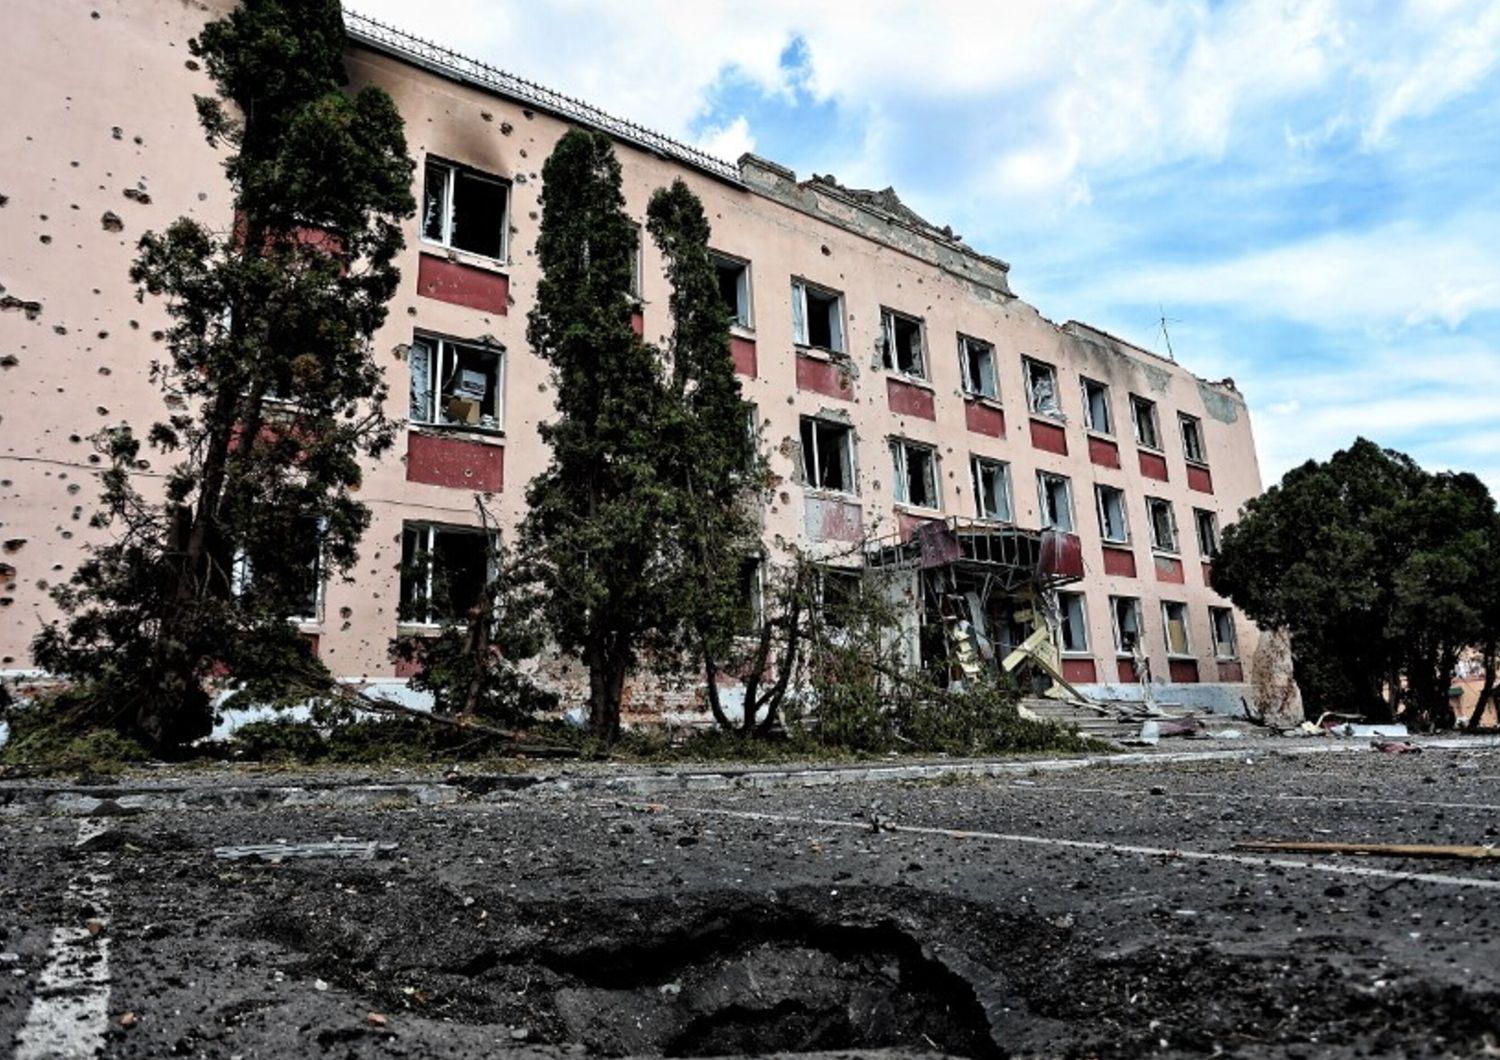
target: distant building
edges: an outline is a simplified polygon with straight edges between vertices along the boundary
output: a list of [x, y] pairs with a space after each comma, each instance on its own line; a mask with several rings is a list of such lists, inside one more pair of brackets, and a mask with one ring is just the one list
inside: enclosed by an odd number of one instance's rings
[[[348, 17], [350, 78], [389, 90], [405, 118], [420, 211], [409, 227], [402, 286], [375, 348], [390, 380], [390, 416], [408, 420], [393, 456], [370, 468], [361, 494], [374, 513], [353, 583], [330, 581], [309, 605], [302, 626], [336, 674], [381, 681], [398, 677], [386, 654], [401, 600], [422, 590], [400, 574], [402, 556], [424, 548], [460, 571], [482, 563], [471, 492], [489, 492], [506, 528], [522, 518], [525, 485], [547, 462], [536, 427], [551, 414], [548, 367], [528, 350], [523, 332], [539, 274], [534, 263], [542, 162], [570, 124], [601, 128], [616, 137], [630, 213], [643, 220], [650, 192], [682, 176], [703, 200], [712, 223], [724, 297], [735, 313], [733, 356], [779, 483], [765, 509], [765, 534], [833, 555], [866, 538], [876, 539], [864, 560], [904, 573], [912, 654], [1014, 648], [1047, 616], [1063, 676], [1087, 690], [1136, 682], [1135, 648], [1177, 702], [1236, 704], [1258, 632], [1207, 585], [1220, 530], [1261, 487], [1246, 402], [1230, 382], [1207, 382], [1171, 361], [1076, 321], [1057, 326], [1010, 292], [1007, 266], [905, 208], [893, 191], [861, 192], [748, 155], [735, 166], [374, 22]], [[46, 588], [68, 577], [81, 555], [97, 490], [88, 435], [120, 421], [143, 425], [162, 415], [162, 396], [147, 379], [167, 322], [159, 303], [136, 301], [126, 275], [139, 235], [185, 213], [217, 226], [230, 225], [229, 188], [197, 125], [192, 95], [212, 90], [186, 43], [228, 1], [135, 0], [128, 5], [21, 0], [0, 43], [0, 158], [0, 542], [0, 672], [24, 672], [38, 622], [56, 614]], [[666, 286], [654, 246], [642, 240], [639, 329], [651, 340], [669, 331]], [[690, 706], [691, 690], [637, 694], [635, 709]], [[548, 674], [565, 683], [577, 672], [558, 664]]]

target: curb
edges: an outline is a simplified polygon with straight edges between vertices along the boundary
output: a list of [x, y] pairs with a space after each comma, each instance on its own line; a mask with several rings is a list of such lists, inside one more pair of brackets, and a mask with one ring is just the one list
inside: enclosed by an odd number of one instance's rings
[[[1243, 761], [1246, 765], [1270, 757], [1367, 753], [1369, 745], [1355, 742], [1288, 747], [1252, 747], [1176, 752], [1143, 752], [1063, 758], [780, 769], [687, 770], [674, 772], [608, 775], [508, 774], [462, 776], [447, 780], [376, 783], [332, 780], [291, 785], [167, 785], [127, 787], [88, 785], [0, 785], [0, 818], [33, 815], [80, 817], [128, 816], [153, 812], [266, 808], [353, 809], [433, 807], [463, 803], [492, 803], [511, 799], [520, 794], [557, 795], [581, 793], [640, 797], [675, 793], [820, 788], [846, 785], [980, 779], [1103, 768]], [[1423, 740], [1423, 749], [1492, 752], [1500, 748], [1500, 738]]]

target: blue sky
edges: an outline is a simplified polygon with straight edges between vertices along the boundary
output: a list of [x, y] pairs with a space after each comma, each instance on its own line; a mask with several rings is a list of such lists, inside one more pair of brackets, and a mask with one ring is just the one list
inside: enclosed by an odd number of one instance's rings
[[856, 187], [895, 186], [905, 201], [937, 224], [950, 224], [976, 248], [1011, 262], [1014, 289], [1052, 319], [1079, 318], [1163, 353], [1162, 316], [1178, 361], [1207, 378], [1233, 377], [1250, 404], [1266, 483], [1306, 458], [1323, 458], [1361, 434], [1414, 455], [1424, 466], [1475, 471], [1500, 493], [1500, 0], [1206, 2], [1202, 0], [1052, 0], [962, 3], [824, 0], [635, 1], [363, 0], [355, 8], [731, 158], [749, 149], [808, 175], [827, 172]]

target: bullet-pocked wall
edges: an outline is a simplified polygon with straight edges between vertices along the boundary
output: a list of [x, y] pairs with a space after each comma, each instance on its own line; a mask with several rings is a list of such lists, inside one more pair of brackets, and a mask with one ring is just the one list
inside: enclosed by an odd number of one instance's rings
[[[1080, 323], [1054, 324], [1009, 291], [1008, 268], [908, 213], [892, 196], [851, 191], [747, 156], [735, 170], [620, 140], [628, 212], [642, 222], [651, 191], [681, 176], [703, 200], [739, 311], [733, 352], [777, 481], [765, 508], [765, 536], [835, 553], [859, 535], [904, 532], [932, 517], [996, 515], [1028, 528], [1062, 522], [1081, 538], [1086, 567], [1064, 671], [1082, 685], [1134, 680], [1120, 630], [1134, 623], [1155, 674], [1181, 684], [1242, 681], [1257, 632], [1206, 585], [1214, 537], [1261, 488], [1248, 413], [1239, 392]], [[0, 38], [0, 152], [0, 285], [0, 670], [25, 670], [30, 637], [55, 611], [46, 591], [78, 563], [98, 489], [88, 436], [109, 423], [147, 424], [166, 410], [147, 376], [166, 322], [159, 303], [137, 301], [126, 276], [138, 237], [184, 213], [227, 226], [231, 207], [219, 161], [198, 130], [191, 97], [212, 88], [186, 49], [193, 32], [228, 3], [134, 0], [89, 4], [20, 0], [15, 23], [29, 28]], [[375, 515], [351, 581], [327, 584], [318, 617], [304, 626], [335, 673], [375, 679], [397, 676], [385, 650], [397, 627], [403, 536], [476, 526], [473, 492], [487, 492], [506, 532], [522, 518], [525, 486], [548, 459], [537, 430], [553, 409], [548, 367], [525, 346], [525, 321], [534, 296], [541, 165], [572, 121], [587, 120], [472, 84], [457, 67], [419, 65], [390, 47], [351, 42], [347, 63], [353, 85], [378, 84], [391, 93], [405, 119], [420, 211], [408, 227], [401, 286], [374, 349], [390, 380], [390, 417], [408, 421], [391, 456], [370, 467], [360, 494]], [[648, 340], [663, 340], [670, 327], [661, 258], [646, 237], [641, 257], [639, 328]], [[455, 205], [504, 222], [495, 241], [474, 240], [448, 221]], [[635, 700], [641, 708], [690, 707], [698, 697], [692, 685]], [[566, 690], [580, 674], [561, 662], [548, 671]]]

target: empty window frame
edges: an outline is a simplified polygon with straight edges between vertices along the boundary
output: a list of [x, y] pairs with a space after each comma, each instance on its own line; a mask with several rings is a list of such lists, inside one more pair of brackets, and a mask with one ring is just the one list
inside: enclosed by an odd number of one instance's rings
[[1157, 418], [1156, 404], [1150, 400], [1131, 394], [1130, 401], [1136, 441], [1142, 447], [1154, 450], [1161, 450]]
[[1147, 497], [1146, 501], [1152, 548], [1157, 551], [1176, 554], [1179, 550], [1177, 526], [1173, 507], [1170, 501], [1161, 498]]
[[478, 602], [490, 573], [493, 535], [474, 528], [407, 522], [403, 527], [399, 618], [402, 622], [431, 625], [446, 621], [462, 622]]
[[971, 457], [971, 472], [978, 518], [1006, 522], [1013, 522], [1009, 467], [1006, 463], [977, 456]]
[[1101, 537], [1104, 541], [1112, 543], [1126, 543], [1129, 539], [1124, 493], [1120, 489], [1105, 485], [1095, 485], [1096, 501]]
[[1216, 658], [1233, 659], [1238, 657], [1237, 649], [1236, 633], [1232, 609], [1228, 608], [1209, 606], [1210, 624]]
[[631, 271], [629, 293], [637, 303], [643, 302], [643, 294], [642, 279], [644, 266], [643, 262], [644, 248], [644, 233], [642, 225], [635, 225], [636, 240], [635, 247], [630, 259]]
[[1185, 414], [1179, 414], [1179, 423], [1185, 457], [1187, 461], [1199, 464], [1206, 464], [1206, 449], [1204, 445], [1201, 422], [1198, 418]]
[[958, 340], [964, 391], [969, 396], [998, 399], [998, 390], [994, 345], [978, 339], [960, 335]]
[[[285, 583], [283, 587], [284, 598], [277, 603], [289, 608], [288, 619], [300, 623], [315, 623], [321, 621], [323, 607], [324, 579], [322, 544], [325, 524], [321, 518], [309, 514], [290, 518], [288, 534], [278, 542], [278, 566]], [[236, 550], [231, 567], [231, 589], [234, 596], [239, 597], [251, 591], [256, 582], [255, 563], [245, 550]]]
[[737, 631], [742, 634], [756, 633], [760, 628], [764, 612], [764, 565], [760, 555], [747, 555], [740, 561], [737, 584], [737, 596], [735, 602], [735, 623]]
[[921, 379], [927, 379], [927, 372], [923, 338], [923, 328], [921, 320], [882, 308], [882, 345], [884, 366], [888, 369]]
[[816, 599], [818, 615], [824, 625], [833, 629], [848, 629], [855, 619], [863, 586], [863, 578], [860, 570], [828, 566], [817, 568]]
[[1187, 604], [1176, 601], [1162, 601], [1162, 610], [1167, 650], [1168, 654], [1174, 656], [1188, 656], [1192, 655], [1188, 621]]
[[1206, 559], [1210, 559], [1217, 555], [1219, 544], [1217, 521], [1216, 513], [1208, 510], [1194, 508], [1194, 518], [1200, 555]]
[[1102, 434], [1113, 435], [1113, 425], [1109, 399], [1109, 389], [1107, 385], [1085, 377], [1080, 378], [1084, 424], [1086, 429]]
[[852, 428], [847, 424], [805, 415], [801, 420], [802, 467], [804, 484], [813, 488], [847, 494], [855, 493], [855, 483]]
[[1041, 519], [1044, 528], [1067, 532], [1072, 532], [1074, 528], [1070, 481], [1067, 477], [1044, 472], [1038, 472], [1038, 483]]
[[502, 426], [502, 406], [504, 351], [502, 347], [473, 345], [435, 337], [417, 336], [409, 347], [408, 358], [411, 375], [409, 418], [411, 422], [499, 430]]
[[938, 486], [937, 450], [931, 447], [894, 438], [890, 443], [894, 471], [895, 497], [897, 502], [915, 507], [937, 509], [942, 506]]
[[1074, 592], [1057, 592], [1058, 605], [1059, 647], [1063, 653], [1086, 653], [1089, 649], [1085, 602], [1083, 594]]
[[500, 178], [480, 173], [450, 162], [429, 158], [425, 164], [422, 227], [423, 240], [501, 261], [507, 258], [509, 184]]
[[1116, 652], [1121, 655], [1131, 655], [1141, 640], [1142, 629], [1140, 598], [1123, 596], [1111, 596], [1110, 601], [1114, 641]]
[[1056, 368], [1049, 364], [1029, 358], [1023, 358], [1023, 370], [1025, 375], [1028, 405], [1031, 412], [1043, 415], [1062, 417], [1062, 410], [1058, 393]]
[[751, 303], [750, 268], [747, 261], [714, 252], [712, 256], [715, 268], [720, 296], [729, 314], [731, 323], [737, 326], [748, 329], [752, 326]]
[[845, 351], [843, 329], [842, 296], [837, 292], [811, 285], [799, 280], [793, 280], [791, 295], [793, 312], [794, 340], [797, 345], [838, 353]]

